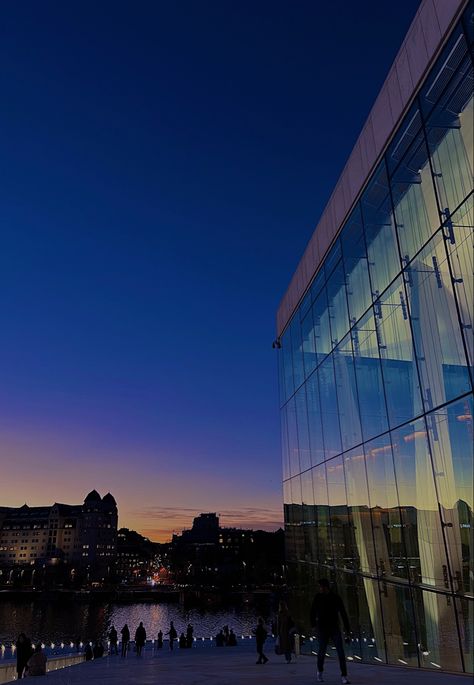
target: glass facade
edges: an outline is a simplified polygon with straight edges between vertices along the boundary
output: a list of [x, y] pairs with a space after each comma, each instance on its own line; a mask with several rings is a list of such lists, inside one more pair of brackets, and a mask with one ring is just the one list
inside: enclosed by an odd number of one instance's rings
[[463, 16], [422, 85], [414, 101], [282, 335], [279, 359], [285, 518], [288, 571], [297, 622], [303, 631], [309, 630], [308, 607], [319, 577], [331, 578], [346, 603], [354, 633], [349, 655], [357, 659], [426, 668], [473, 672], [474, 593], [473, 478], [473, 252], [474, 215], [473, 172], [473, 67], [470, 40], [472, 9]]

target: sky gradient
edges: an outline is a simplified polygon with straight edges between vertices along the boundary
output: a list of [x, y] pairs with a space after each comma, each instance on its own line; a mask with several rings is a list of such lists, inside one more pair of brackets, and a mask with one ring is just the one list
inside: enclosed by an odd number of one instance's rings
[[0, 116], [0, 307], [2, 323], [0, 341], [0, 506], [81, 501], [91, 489], [115, 494], [121, 523], [160, 541], [189, 525], [200, 511], [219, 511], [223, 524], [272, 529], [283, 522], [276, 355], [272, 348], [277, 306], [416, 11], [418, 0], [396, 4], [366, 0], [355, 3], [286, 2], [43, 2], [4, 0], [0, 5], [0, 85], [3, 104]]

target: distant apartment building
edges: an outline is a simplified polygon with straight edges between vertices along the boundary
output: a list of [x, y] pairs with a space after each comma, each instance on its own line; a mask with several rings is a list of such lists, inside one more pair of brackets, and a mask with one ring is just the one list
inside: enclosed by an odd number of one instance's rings
[[79, 571], [86, 570], [91, 579], [108, 576], [116, 559], [118, 515], [116, 501], [109, 492], [102, 498], [94, 489], [87, 496], [82, 504], [74, 505], [55, 503], [51, 506], [30, 507], [26, 504], [18, 508], [0, 507], [0, 568], [22, 565], [55, 564], [64, 563]]
[[116, 574], [118, 581], [126, 583], [140, 583], [147, 582], [150, 578], [154, 577], [157, 570], [157, 558], [160, 545], [151, 541], [137, 532], [126, 528], [122, 528], [118, 531], [117, 542], [117, 555]]

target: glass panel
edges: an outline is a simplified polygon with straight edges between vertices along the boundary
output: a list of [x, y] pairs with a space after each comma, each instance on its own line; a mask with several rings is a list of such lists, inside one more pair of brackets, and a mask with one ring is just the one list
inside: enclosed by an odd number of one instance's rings
[[462, 331], [471, 369], [474, 363], [473, 336], [474, 314], [474, 292], [473, 285], [474, 259], [474, 196], [471, 196], [451, 218], [449, 229], [444, 229], [451, 231], [451, 237], [447, 242], [449, 257], [454, 280], [453, 284], [460, 312]]
[[335, 377], [332, 357], [327, 357], [317, 370], [319, 382], [322, 422], [325, 452], [326, 459], [341, 453], [341, 442], [338, 413]]
[[381, 595], [388, 663], [406, 666], [418, 667], [417, 635], [416, 634], [412, 596], [409, 586], [395, 585], [381, 581]]
[[281, 338], [281, 351], [283, 358], [283, 371], [284, 375], [283, 392], [284, 401], [287, 401], [290, 396], [294, 393], [294, 389], [293, 366], [290, 329], [288, 327]]
[[334, 270], [327, 283], [328, 304], [329, 309], [332, 345], [336, 346], [341, 339], [345, 336], [349, 329], [349, 323], [345, 283], [345, 277], [342, 262], [341, 260]]
[[438, 504], [438, 497], [435, 489], [432, 465], [424, 418], [393, 432], [392, 439], [396, 479], [403, 526], [404, 526], [407, 555], [410, 560], [410, 574], [413, 582], [436, 586], [441, 589], [450, 591], [449, 572]]
[[396, 224], [399, 237], [402, 256], [405, 262], [409, 261], [428, 240], [441, 224], [440, 217], [435, 195], [428, 154], [423, 133], [420, 129], [409, 147], [391, 179], [392, 194]]
[[400, 276], [391, 287], [374, 303], [375, 317], [389, 418], [389, 422], [392, 427], [399, 425], [413, 418], [421, 413], [421, 401], [419, 383], [416, 365], [414, 361], [414, 353], [403, 282]]
[[330, 529], [329, 510], [325, 464], [322, 464], [312, 469], [314, 499], [316, 512], [318, 557], [320, 562], [327, 565], [332, 565], [332, 555]]
[[304, 546], [305, 551], [304, 556], [305, 561], [317, 562], [317, 547], [316, 524], [316, 515], [314, 501], [312, 475], [310, 470], [301, 475], [302, 501], [303, 530]]
[[308, 408], [308, 418], [310, 445], [313, 465], [321, 463], [325, 458], [325, 454], [323, 438], [322, 420], [319, 394], [318, 377], [318, 373], [313, 373], [308, 380], [306, 384], [306, 389]]
[[416, 102], [408, 112], [401, 123], [393, 140], [388, 147], [385, 157], [389, 174], [391, 176], [407, 155], [409, 150], [418, 136], [423, 124], [419, 108]]
[[300, 476], [296, 476], [289, 481], [291, 485], [291, 503], [292, 513], [291, 518], [294, 528], [294, 541], [296, 557], [299, 560], [304, 558], [304, 544], [302, 523], [303, 519], [302, 502], [301, 481]]
[[302, 300], [298, 308], [300, 319], [302, 321], [306, 315], [311, 306], [312, 301], [311, 297], [311, 293], [308, 289], [308, 291]]
[[348, 449], [362, 442], [362, 438], [355, 376], [351, 337], [349, 334], [338, 346], [334, 351], [333, 355], [337, 390], [337, 395], [339, 411], [339, 422], [340, 426], [343, 450]]
[[457, 613], [460, 626], [460, 637], [461, 647], [464, 659], [464, 668], [466, 672], [471, 673], [474, 671], [474, 657], [473, 653], [474, 649], [474, 600], [471, 598], [456, 598]]
[[325, 277], [324, 270], [321, 266], [320, 270], [315, 277], [311, 285], [310, 290], [313, 303], [321, 291], [325, 284]]
[[352, 547], [350, 538], [351, 534], [349, 525], [349, 521], [345, 488], [345, 483], [342, 457], [338, 457], [326, 463], [326, 467], [328, 491], [328, 498], [330, 510], [330, 517], [332, 541], [334, 564], [340, 568], [351, 568], [352, 564]]
[[360, 415], [364, 440], [380, 435], [388, 429], [388, 423], [378, 343], [373, 313], [371, 309], [352, 330], [352, 338], [354, 354], [354, 363], [356, 375], [359, 400]]
[[442, 669], [454, 671], [462, 671], [462, 665], [458, 633], [455, 616], [453, 598], [449, 595], [417, 589], [413, 589], [414, 599], [420, 657], [421, 667], [436, 670]]
[[364, 661], [385, 662], [384, 636], [379, 588], [378, 581], [368, 578], [337, 571], [337, 591], [343, 600], [349, 619], [352, 632], [352, 643], [346, 647], [346, 653], [348, 657], [352, 656], [355, 661], [363, 659]]
[[284, 369], [284, 355], [281, 349], [277, 350], [278, 368], [278, 377], [279, 385], [278, 383], [279, 393], [279, 406], [282, 407], [286, 400], [285, 380]]
[[[421, 88], [419, 97], [423, 113], [427, 116], [432, 110], [434, 106], [442, 96], [447, 85], [457, 73], [460, 66], [463, 62], [467, 53], [467, 47], [463, 33], [462, 28], [459, 24], [454, 30], [442, 52], [432, 68], [422, 88]], [[459, 80], [463, 79], [461, 74]]]
[[326, 280], [330, 277], [331, 273], [338, 264], [341, 258], [341, 247], [339, 239], [337, 239], [328, 254], [324, 261], [324, 269]]
[[406, 270], [407, 292], [419, 370], [422, 382], [424, 403], [427, 411], [469, 391], [471, 386], [469, 371], [467, 367], [452, 281], [449, 271], [443, 235], [439, 231]]
[[355, 556], [362, 571], [376, 573], [375, 553], [373, 539], [365, 463], [365, 455], [362, 447], [347, 452], [343, 455], [347, 497], [351, 527], [353, 531], [357, 553]]
[[295, 390], [304, 382], [304, 371], [303, 354], [300, 322], [297, 314], [293, 319], [291, 325], [291, 339], [293, 363], [294, 383]]
[[375, 172], [372, 180], [363, 194], [361, 200], [361, 205], [365, 231], [370, 274], [373, 292], [375, 297], [386, 288], [400, 270], [400, 262], [397, 245], [395, 228], [391, 208], [391, 200], [389, 192], [388, 181], [384, 163], [381, 163]]
[[428, 416], [427, 421], [435, 471], [441, 511], [444, 522], [455, 592], [468, 593], [474, 597], [474, 554], [473, 533], [474, 483], [473, 460], [473, 403], [471, 395]]
[[318, 364], [331, 350], [331, 335], [329, 321], [329, 312], [327, 302], [327, 297], [326, 290], [324, 287], [313, 304], [313, 318], [315, 333], [316, 348], [318, 359]]
[[286, 414], [287, 410], [284, 406], [281, 411], [281, 442], [282, 454], [283, 476], [284, 481], [290, 477], [289, 453], [288, 444], [288, 434], [287, 419]]
[[311, 457], [309, 437], [308, 426], [308, 420], [306, 398], [306, 390], [304, 385], [295, 394], [296, 419], [297, 423], [298, 439], [299, 462], [300, 470], [304, 471], [311, 467]]
[[408, 578], [408, 572], [407, 563], [412, 563], [411, 559], [407, 559], [400, 514], [393, 462], [392, 449], [389, 436], [385, 435], [369, 442], [365, 446], [369, 501], [371, 510], [377, 559], [377, 567], [381, 576], [386, 578], [395, 577]]
[[289, 400], [286, 406], [287, 425], [288, 435], [288, 452], [290, 475], [292, 476], [300, 473], [301, 471], [299, 459], [298, 436], [297, 430], [296, 409], [296, 403], [294, 397]]
[[301, 325], [302, 335], [303, 356], [305, 376], [307, 378], [316, 367], [317, 359], [314, 332], [315, 334], [312, 310], [310, 310], [303, 320]]
[[369, 307], [372, 300], [365, 240], [359, 204], [347, 222], [342, 232], [341, 239], [344, 266], [346, 277], [346, 286], [349, 314], [351, 325], [355, 323]]
[[296, 560], [296, 556], [295, 537], [294, 533], [295, 529], [293, 520], [294, 510], [293, 512], [291, 489], [291, 480], [283, 482], [284, 513], [285, 529], [285, 555], [286, 561]]
[[459, 62], [455, 75], [446, 65], [440, 69], [440, 78], [444, 80], [445, 87], [426, 124], [428, 145], [432, 158], [433, 170], [442, 210], [448, 209], [452, 211], [463, 202], [472, 190], [474, 144], [473, 139], [473, 68], [464, 39], [461, 35], [452, 55]]

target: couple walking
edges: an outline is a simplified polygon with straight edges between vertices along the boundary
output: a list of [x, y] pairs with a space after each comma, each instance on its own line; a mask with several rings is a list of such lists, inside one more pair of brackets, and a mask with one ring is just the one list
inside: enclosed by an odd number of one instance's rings
[[[319, 644], [317, 656], [317, 682], [324, 682], [323, 674], [324, 670], [324, 664], [328, 643], [333, 642], [337, 652], [341, 672], [342, 684], [346, 685], [350, 683], [347, 674], [347, 668], [342, 635], [340, 628], [340, 619], [342, 619], [346, 635], [346, 641], [350, 640], [350, 627], [347, 613], [341, 598], [336, 593], [332, 591], [328, 580], [324, 578], [318, 581], [319, 589], [313, 600], [310, 612], [310, 623], [317, 635]], [[294, 649], [294, 643], [295, 625], [288, 610], [287, 604], [280, 602], [277, 626], [277, 639], [276, 652], [285, 655], [287, 663], [291, 663], [291, 654]]]

